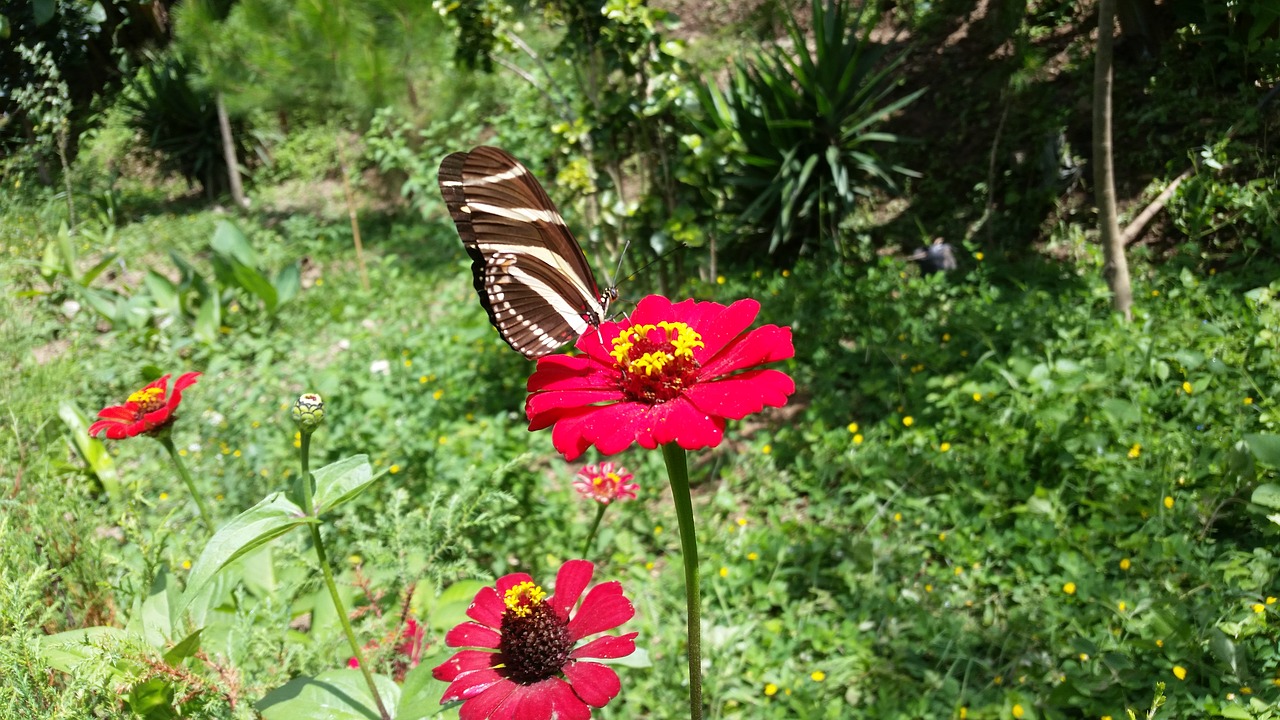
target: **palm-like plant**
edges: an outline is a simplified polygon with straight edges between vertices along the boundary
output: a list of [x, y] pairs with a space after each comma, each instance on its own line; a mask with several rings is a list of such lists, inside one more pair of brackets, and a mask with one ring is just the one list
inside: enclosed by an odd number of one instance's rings
[[728, 202], [748, 225], [770, 231], [769, 253], [799, 241], [793, 252], [827, 228], [830, 234], [861, 196], [869, 195], [869, 182], [894, 188], [894, 174], [913, 175], [910, 170], [885, 164], [875, 153], [875, 145], [896, 142], [899, 137], [873, 128], [921, 95], [923, 89], [890, 101], [896, 83], [894, 75], [904, 59], [903, 55], [884, 62], [884, 48], [872, 45], [861, 31], [861, 15], [852, 13], [848, 0], [811, 0], [813, 44], [794, 20], [789, 23], [790, 49], [775, 46], [756, 54], [753, 62], [737, 60], [724, 90], [707, 80], [696, 89], [704, 117], [699, 124], [703, 134], [722, 146], [729, 156], [724, 179], [735, 188]]

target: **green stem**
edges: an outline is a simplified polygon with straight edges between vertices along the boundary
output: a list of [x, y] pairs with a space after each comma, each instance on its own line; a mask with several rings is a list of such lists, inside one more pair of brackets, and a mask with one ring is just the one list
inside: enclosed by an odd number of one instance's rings
[[[382, 720], [390, 720], [391, 717], [385, 707], [368, 664], [365, 659], [352, 627], [349, 616], [341, 599], [338, 590], [323, 543], [318, 522], [308, 524], [318, 561], [328, 590], [349, 645], [373, 697]], [[304, 511], [309, 515], [315, 514], [312, 487], [312, 480], [309, 470], [309, 452], [311, 431], [303, 429], [300, 434], [301, 482], [303, 487]]]
[[583, 548], [580, 558], [586, 558], [592, 546], [592, 543], [606, 511], [609, 505], [606, 503], [598, 503], [598, 509], [592, 526]]
[[677, 515], [685, 575], [687, 610], [688, 660], [690, 679], [690, 720], [701, 720], [702, 714], [699, 567], [694, 518], [688, 473], [686, 452], [673, 442], [662, 446]]
[[203, 522], [210, 533], [214, 532], [214, 527], [211, 516], [201, 495], [196, 488], [194, 482], [173, 442], [171, 437], [166, 434], [158, 439], [168, 452], [180, 476], [187, 487], [197, 506]]

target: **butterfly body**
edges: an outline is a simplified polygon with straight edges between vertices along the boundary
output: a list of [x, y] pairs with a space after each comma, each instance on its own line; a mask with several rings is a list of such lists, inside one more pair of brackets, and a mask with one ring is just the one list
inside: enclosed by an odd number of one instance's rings
[[549, 354], [601, 322], [617, 292], [612, 287], [602, 292], [584, 254], [551, 200], [529, 170], [506, 151], [484, 146], [447, 156], [441, 163], [438, 181], [442, 195], [472, 263], [473, 284], [489, 318], [504, 340], [514, 349], [531, 359]]

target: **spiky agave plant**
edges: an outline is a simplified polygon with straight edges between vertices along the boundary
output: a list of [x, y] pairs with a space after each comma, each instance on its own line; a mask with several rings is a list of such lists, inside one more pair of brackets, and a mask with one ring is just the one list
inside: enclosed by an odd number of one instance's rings
[[870, 42], [863, 30], [861, 11], [855, 13], [847, 0], [811, 0], [812, 40], [793, 18], [788, 25], [791, 48], [776, 45], [755, 54], [752, 60], [738, 59], [724, 88], [706, 79], [695, 89], [703, 112], [699, 129], [731, 155], [724, 180], [734, 186], [729, 203], [749, 226], [768, 232], [770, 254], [784, 247], [797, 254], [804, 243], [825, 233], [832, 236], [838, 223], [875, 184], [895, 188], [894, 175], [915, 175], [910, 170], [885, 163], [876, 153], [876, 146], [899, 141], [899, 136], [874, 129], [890, 115], [918, 98], [924, 89], [891, 100], [904, 54], [885, 61], [885, 49]]

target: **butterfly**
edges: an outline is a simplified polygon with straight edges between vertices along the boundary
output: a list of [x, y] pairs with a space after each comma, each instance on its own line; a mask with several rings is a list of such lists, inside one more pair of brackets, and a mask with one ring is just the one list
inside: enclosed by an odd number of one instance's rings
[[468, 254], [472, 259], [473, 284], [492, 324], [511, 347], [531, 360], [549, 354], [601, 322], [617, 295], [615, 287], [601, 290], [582, 250], [544, 189], [525, 166], [504, 150], [483, 145], [470, 151], [450, 154], [440, 164], [438, 180], [440, 191]]

